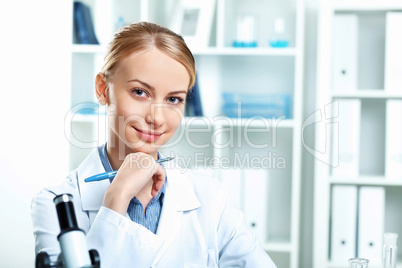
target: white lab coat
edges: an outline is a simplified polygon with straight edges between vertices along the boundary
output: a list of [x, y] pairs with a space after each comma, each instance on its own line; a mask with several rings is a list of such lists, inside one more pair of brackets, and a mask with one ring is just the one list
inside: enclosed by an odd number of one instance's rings
[[73, 194], [75, 210], [79, 227], [85, 231], [88, 248], [94, 248], [99, 252], [101, 259], [101, 266], [105, 268], [132, 267], [174, 267], [230, 267], [275, 268], [276, 266], [262, 248], [256, 239], [246, 227], [242, 212], [229, 206], [226, 188], [217, 180], [177, 168], [166, 168], [167, 177], [164, 201], [156, 234], [125, 217], [107, 208], [102, 206], [104, 194], [110, 183], [109, 180], [87, 183], [83, 182], [85, 178], [105, 171], [100, 160], [97, 148], [88, 157], [76, 170], [72, 172], [64, 182], [57, 186], [45, 188], [35, 196], [32, 202], [32, 215], [36, 252], [45, 251], [51, 254], [58, 254], [60, 250], [57, 236], [60, 232], [58, 220], [53, 200], [56, 195], [64, 193]]

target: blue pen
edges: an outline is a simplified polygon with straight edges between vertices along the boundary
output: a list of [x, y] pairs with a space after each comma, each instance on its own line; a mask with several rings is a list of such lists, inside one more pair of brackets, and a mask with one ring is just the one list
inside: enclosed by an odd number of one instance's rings
[[[115, 171], [101, 173], [87, 178], [83, 181], [88, 182], [99, 181], [101, 180], [110, 179], [115, 177], [118, 171], [119, 170], [115, 170]], [[167, 158], [162, 158], [155, 161], [158, 163], [162, 163], [174, 159], [174, 157], [165, 157]]]

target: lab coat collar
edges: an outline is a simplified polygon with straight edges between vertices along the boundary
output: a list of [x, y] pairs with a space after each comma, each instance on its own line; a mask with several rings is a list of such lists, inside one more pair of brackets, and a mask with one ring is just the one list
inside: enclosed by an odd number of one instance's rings
[[164, 205], [166, 200], [172, 199], [172, 204], [175, 204], [175, 209], [178, 211], [187, 211], [199, 208], [201, 206], [199, 201], [195, 193], [192, 185], [188, 177], [188, 173], [184, 170], [178, 167], [167, 167], [165, 168], [167, 176], [166, 191]]
[[86, 211], [95, 211], [99, 210], [103, 202], [104, 194], [110, 184], [110, 180], [104, 180], [93, 182], [86, 183], [84, 180], [89, 177], [97, 174], [105, 172], [105, 170], [101, 162], [99, 152], [97, 148], [92, 151], [92, 152], [83, 162], [78, 168], [78, 184], [82, 202], [82, 209]]
[[164, 240], [164, 243], [153, 263], [154, 266], [166, 252], [175, 237], [182, 227], [181, 225], [183, 212], [186, 211], [197, 209], [201, 206], [199, 201], [195, 194], [191, 184], [187, 176], [189, 176], [184, 171], [177, 168], [172, 169], [166, 168], [166, 171], [168, 175], [166, 193], [160, 218], [157, 231], [157, 235]]
[[[82, 209], [86, 211], [98, 211], [102, 205], [104, 194], [109, 186], [111, 181], [105, 180], [87, 183], [83, 181], [89, 177], [106, 171], [105, 170], [101, 162], [99, 153], [96, 148], [83, 162], [78, 168], [78, 184], [82, 202]], [[164, 204], [162, 210], [161, 221], [163, 221], [163, 210], [167, 209], [179, 212], [196, 209], [200, 207], [200, 203], [188, 178], [187, 172], [177, 167], [170, 167], [169, 164], [166, 168], [167, 177], [166, 188], [166, 193], [164, 199]]]

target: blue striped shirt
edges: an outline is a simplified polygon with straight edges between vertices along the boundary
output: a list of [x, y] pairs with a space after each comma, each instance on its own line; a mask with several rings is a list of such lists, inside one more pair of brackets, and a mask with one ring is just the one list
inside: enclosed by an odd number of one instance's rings
[[[160, 216], [162, 208], [165, 191], [165, 183], [162, 188], [159, 192], [157, 196], [153, 197], [146, 209], [146, 213], [144, 215], [144, 210], [142, 205], [139, 200], [135, 197], [130, 201], [127, 212], [131, 220], [137, 223], [142, 225], [149, 230], [156, 234], [157, 229]], [[106, 144], [98, 147], [100, 158], [103, 166], [106, 172], [113, 171], [107, 155]], [[159, 152], [157, 157], [160, 157]], [[112, 182], [113, 178], [109, 180]]]

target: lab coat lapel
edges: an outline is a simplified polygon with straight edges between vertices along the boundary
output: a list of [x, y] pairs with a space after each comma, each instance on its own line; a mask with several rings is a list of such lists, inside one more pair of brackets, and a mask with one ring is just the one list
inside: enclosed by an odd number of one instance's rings
[[98, 211], [102, 205], [103, 201], [104, 194], [110, 184], [110, 180], [105, 180], [86, 183], [84, 180], [89, 177], [97, 174], [105, 172], [105, 170], [101, 162], [98, 150], [96, 147], [92, 152], [83, 162], [78, 169], [78, 184], [82, 202], [82, 206], [83, 210], [90, 211]]
[[199, 208], [201, 205], [190, 184], [187, 178], [187, 174], [179, 171], [178, 169], [166, 169], [167, 175], [166, 190], [161, 214], [158, 226], [157, 235], [164, 240], [164, 244], [158, 254], [154, 261], [154, 265], [159, 261], [166, 251], [181, 228], [183, 212]]

